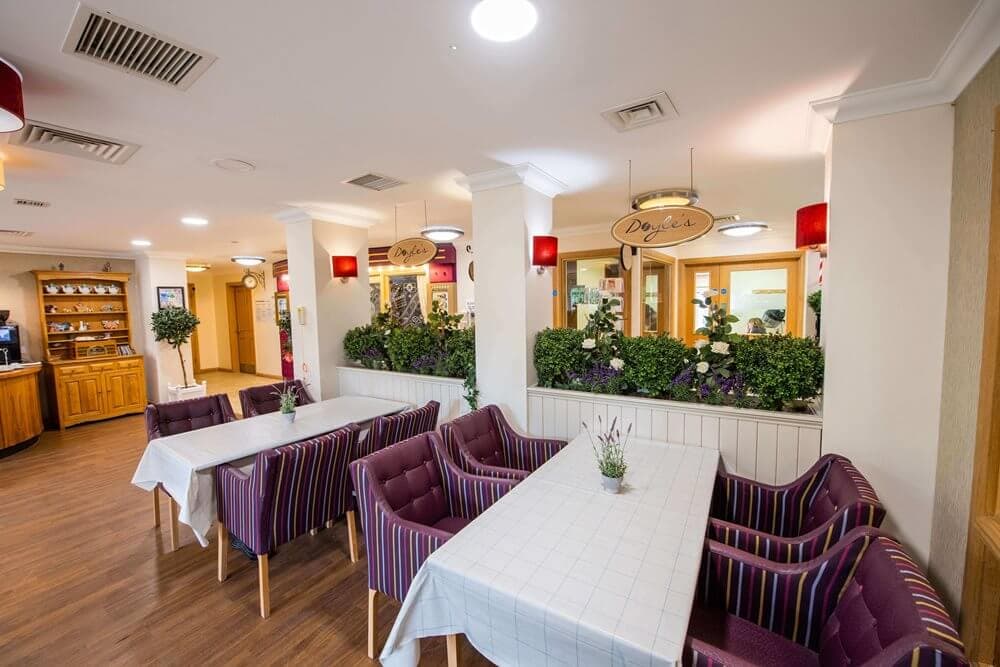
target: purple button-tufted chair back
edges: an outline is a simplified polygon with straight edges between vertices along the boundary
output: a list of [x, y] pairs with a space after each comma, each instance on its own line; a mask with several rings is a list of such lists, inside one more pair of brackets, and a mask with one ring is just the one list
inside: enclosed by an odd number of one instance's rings
[[249, 417], [277, 412], [280, 407], [280, 401], [277, 395], [287, 388], [296, 392], [296, 406], [310, 404], [314, 402], [299, 379], [286, 383], [278, 383], [243, 389], [239, 391], [241, 409], [244, 417]]
[[434, 456], [428, 433], [424, 433], [380, 451], [366, 459], [367, 465], [377, 481], [381, 493], [389, 507], [400, 518], [427, 526], [432, 526], [449, 514], [447, 501], [440, 472]]
[[[503, 467], [507, 465], [504, 455], [502, 440], [498, 423], [493, 413], [497, 408], [491, 405], [479, 409], [457, 418], [442, 426], [446, 443], [452, 440], [447, 434], [449, 428], [460, 432], [465, 446], [474, 459], [486, 465]], [[449, 444], [450, 453], [456, 462], [462, 462], [462, 457], [458, 451], [452, 451]]]
[[214, 395], [158, 404], [147, 404], [145, 412], [145, 421], [148, 440], [186, 432], [233, 421], [236, 417], [228, 396], [224, 394]]
[[823, 483], [807, 508], [804, 516], [801, 532], [805, 533], [823, 525], [838, 513], [841, 509], [852, 505], [861, 508], [870, 508], [879, 514], [878, 521], [869, 522], [870, 525], [878, 525], [884, 512], [874, 491], [868, 482], [846, 458], [836, 457], [832, 461]]

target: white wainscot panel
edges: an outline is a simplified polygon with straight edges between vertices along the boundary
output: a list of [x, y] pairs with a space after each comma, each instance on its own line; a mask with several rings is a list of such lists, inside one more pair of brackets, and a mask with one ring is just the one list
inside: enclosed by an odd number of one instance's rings
[[783, 413], [699, 404], [532, 387], [528, 391], [529, 424], [532, 436], [570, 438], [581, 430], [578, 421], [592, 422], [599, 414], [605, 422], [618, 416], [624, 428], [631, 423], [640, 436], [681, 444], [719, 449], [722, 463], [728, 471], [768, 484], [782, 484], [792, 481], [822, 455], [822, 417], [800, 413]]
[[[459, 379], [373, 370], [351, 367], [338, 367], [338, 379], [341, 395], [353, 395], [366, 396], [406, 402], [417, 408], [432, 400], [438, 401], [441, 405], [439, 413], [439, 424], [469, 412], [469, 408], [464, 396], [463, 380]], [[536, 417], [539, 428], [542, 423], [541, 419]], [[531, 414], [539, 412], [536, 407]], [[541, 403], [540, 396], [536, 402]]]

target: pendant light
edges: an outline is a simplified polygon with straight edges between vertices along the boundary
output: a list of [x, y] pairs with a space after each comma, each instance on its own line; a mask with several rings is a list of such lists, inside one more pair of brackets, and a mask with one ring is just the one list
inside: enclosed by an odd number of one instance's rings
[[717, 228], [719, 232], [727, 236], [734, 237], [748, 237], [770, 229], [768, 224], [760, 221], [742, 220], [739, 215], [728, 215], [716, 218], [715, 222], [719, 224]]
[[421, 233], [423, 237], [433, 242], [440, 243], [448, 243], [456, 240], [464, 235], [464, 231], [461, 227], [446, 225], [440, 225], [428, 226], [427, 204], [425, 199], [424, 204], [424, 219], [425, 225]]
[[25, 124], [25, 117], [23, 103], [22, 82], [23, 78], [18, 70], [8, 62], [0, 57], [0, 133], [13, 132], [22, 129]]
[[689, 158], [690, 176], [690, 187], [686, 188], [680, 187], [674, 187], [659, 189], [639, 194], [630, 200], [633, 210], [643, 210], [667, 206], [694, 206], [699, 202], [700, 198], [693, 185], [693, 154], [694, 148], [690, 148]]

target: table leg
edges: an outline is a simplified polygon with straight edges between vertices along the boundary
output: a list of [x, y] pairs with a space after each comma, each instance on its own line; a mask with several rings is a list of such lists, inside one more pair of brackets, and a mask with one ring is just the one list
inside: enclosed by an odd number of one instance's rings
[[154, 527], [160, 527], [161, 523], [160, 516], [159, 487], [158, 485], [154, 487], [152, 493], [153, 497], [154, 513]]
[[224, 582], [228, 575], [229, 536], [228, 530], [221, 521], [217, 523], [218, 561], [218, 578], [219, 582]]
[[168, 498], [170, 514], [170, 537], [171, 551], [176, 551], [179, 545], [178, 507], [178, 506], [172, 497]]
[[448, 667], [457, 667], [459, 663], [459, 659], [458, 634], [450, 634], [446, 636], [447, 654], [447, 663]]
[[355, 516], [355, 511], [346, 511], [346, 519], [349, 543], [349, 549], [351, 562], [354, 563], [358, 561], [357, 534]]

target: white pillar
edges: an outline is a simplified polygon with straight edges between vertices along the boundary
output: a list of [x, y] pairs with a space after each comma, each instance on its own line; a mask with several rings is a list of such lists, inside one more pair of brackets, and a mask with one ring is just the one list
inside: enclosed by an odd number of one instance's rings
[[[135, 263], [139, 289], [137, 306], [141, 308], [141, 330], [133, 333], [133, 339], [142, 341], [148, 398], [152, 402], [164, 402], [168, 400], [167, 385], [183, 385], [183, 378], [177, 351], [164, 342], [157, 343], [151, 327], [151, 315], [158, 310], [157, 287], [184, 287], [186, 303], [190, 308], [187, 286], [186, 259], [183, 254], [148, 252], [138, 257]], [[189, 343], [182, 346], [188, 382], [194, 382], [191, 348]]]
[[[345, 364], [343, 340], [348, 329], [370, 322], [368, 275], [367, 228], [316, 220], [306, 212], [295, 209], [281, 213], [277, 217], [285, 226], [290, 283], [291, 319], [295, 377], [307, 383], [310, 394], [318, 400], [339, 396], [336, 367]], [[343, 282], [332, 275], [332, 256], [356, 256], [358, 260], [358, 277]]]
[[530, 164], [523, 164], [468, 176], [459, 181], [472, 192], [475, 281], [476, 343], [476, 366], [481, 405], [498, 404], [517, 427], [524, 430], [528, 424], [526, 388], [536, 381], [532, 356], [535, 334], [552, 323], [552, 278], [548, 273], [539, 275], [531, 264], [531, 242], [533, 236], [550, 234], [552, 226], [552, 198], [566, 189], [565, 185]]

